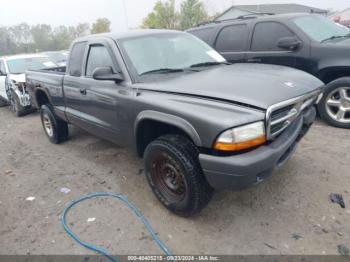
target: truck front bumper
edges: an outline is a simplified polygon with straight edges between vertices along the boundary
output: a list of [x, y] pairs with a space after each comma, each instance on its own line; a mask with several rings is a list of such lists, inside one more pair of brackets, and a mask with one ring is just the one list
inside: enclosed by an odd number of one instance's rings
[[243, 189], [261, 183], [273, 174], [277, 170], [283, 166], [291, 157], [295, 151], [297, 144], [308, 131], [316, 118], [316, 109], [313, 107], [302, 115], [286, 130], [275, 140], [269, 144], [260, 147], [255, 150], [243, 154], [226, 157], [201, 154], [199, 157], [201, 166], [209, 184], [216, 189], [229, 189], [234, 190]]

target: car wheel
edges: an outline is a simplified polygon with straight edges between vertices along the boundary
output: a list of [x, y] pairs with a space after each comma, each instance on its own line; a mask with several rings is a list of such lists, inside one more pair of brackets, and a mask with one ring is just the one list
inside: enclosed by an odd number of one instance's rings
[[336, 127], [343, 128], [350, 128], [350, 78], [342, 78], [329, 83], [326, 87], [323, 97], [320, 102], [318, 106], [319, 112], [321, 117], [327, 122], [331, 125]]
[[26, 108], [25, 108], [21, 105], [18, 97], [15, 92], [12, 91], [10, 97], [10, 110], [18, 117], [20, 117], [26, 114]]
[[53, 144], [58, 144], [63, 142], [67, 140], [69, 132], [68, 131], [68, 124], [64, 121], [58, 118], [55, 114], [51, 106], [49, 105], [43, 105], [41, 108], [40, 112], [42, 125], [44, 129], [45, 133], [49, 139]]
[[3, 107], [8, 105], [8, 102], [7, 102], [1, 98], [0, 99], [0, 107]]
[[146, 149], [144, 158], [146, 175], [149, 183], [156, 196], [165, 207], [179, 216], [188, 217], [200, 212], [210, 201], [214, 191], [207, 182], [203, 174], [198, 160], [199, 152], [196, 146], [185, 137], [177, 135], [168, 135], [159, 138], [148, 145]]

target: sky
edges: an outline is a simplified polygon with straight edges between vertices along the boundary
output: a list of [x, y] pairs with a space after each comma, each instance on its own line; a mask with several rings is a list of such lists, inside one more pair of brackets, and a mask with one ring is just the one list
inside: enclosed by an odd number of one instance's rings
[[[8, 26], [24, 22], [31, 24], [45, 23], [53, 26], [64, 25], [74, 25], [85, 22], [91, 23], [100, 17], [106, 17], [112, 21], [112, 31], [125, 31], [128, 29], [136, 28], [141, 24], [143, 19], [148, 13], [152, 11], [154, 4], [157, 0], [99, 0], [97, 1], [83, 0], [0, 0], [0, 26]], [[266, 0], [203, 0], [208, 10], [212, 14], [224, 11], [233, 4], [258, 4], [297, 3], [320, 8], [331, 8], [337, 10], [341, 10], [350, 7], [350, 0]], [[178, 8], [183, 0], [175, 0]]]

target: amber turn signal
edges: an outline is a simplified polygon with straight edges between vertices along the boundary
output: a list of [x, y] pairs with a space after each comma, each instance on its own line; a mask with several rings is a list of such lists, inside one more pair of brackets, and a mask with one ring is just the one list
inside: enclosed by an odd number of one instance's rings
[[265, 135], [260, 137], [259, 137], [252, 140], [242, 142], [233, 144], [216, 142], [214, 147], [216, 150], [223, 151], [231, 151], [231, 152], [243, 150], [256, 147], [257, 146], [264, 144], [266, 142], [266, 138]]

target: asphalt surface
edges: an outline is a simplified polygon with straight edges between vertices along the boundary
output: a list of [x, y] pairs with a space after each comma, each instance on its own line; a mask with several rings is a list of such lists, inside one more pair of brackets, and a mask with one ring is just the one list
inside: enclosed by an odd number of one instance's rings
[[[188, 219], [178, 217], [170, 213], [160, 204], [152, 193], [143, 174], [143, 165], [132, 149], [122, 148], [92, 136], [76, 128], [70, 128], [70, 140], [62, 145], [52, 145], [45, 136], [37, 113], [16, 119], [5, 107], [0, 109], [0, 255], [19, 254], [93, 254], [70, 239], [60, 223], [59, 218], [65, 205], [71, 200], [91, 192], [116, 192], [125, 194], [143, 212], [165, 243], [177, 254], [214, 254], [218, 255], [273, 254], [300, 254], [305, 255], [338, 254], [338, 245], [350, 246], [350, 131], [330, 127], [319, 120], [299, 146], [295, 155], [281, 170], [265, 183], [241, 192], [218, 192], [207, 208], [198, 216]], [[69, 216], [69, 224], [80, 238], [101, 246], [115, 254], [160, 254], [160, 250], [154, 244], [144, 228], [128, 209], [117, 201], [101, 199], [81, 204]], [[345, 210], [329, 200], [331, 192], [342, 194], [346, 205]]]

